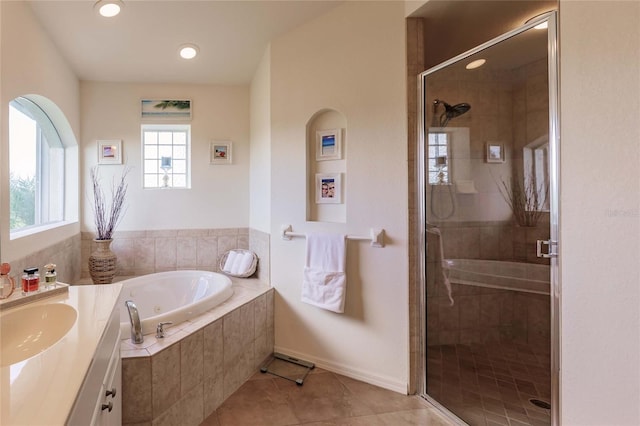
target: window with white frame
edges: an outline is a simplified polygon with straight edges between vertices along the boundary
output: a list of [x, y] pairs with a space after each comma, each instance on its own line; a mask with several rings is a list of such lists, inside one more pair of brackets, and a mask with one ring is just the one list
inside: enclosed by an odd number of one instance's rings
[[9, 103], [9, 167], [10, 187], [9, 191], [10, 231], [12, 239], [24, 231], [37, 230], [38, 227], [64, 221], [65, 217], [65, 149], [58, 130], [46, 112], [34, 101], [25, 97], [17, 97]]
[[451, 147], [449, 134], [445, 132], [429, 132], [428, 137], [428, 178], [429, 184], [435, 185], [440, 184], [446, 184], [451, 183], [451, 154]]
[[143, 166], [143, 188], [190, 188], [190, 125], [163, 125], [149, 124], [142, 126]]

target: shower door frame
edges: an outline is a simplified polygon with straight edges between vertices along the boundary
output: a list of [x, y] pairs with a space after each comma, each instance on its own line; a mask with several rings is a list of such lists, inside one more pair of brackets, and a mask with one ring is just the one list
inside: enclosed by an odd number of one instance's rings
[[520, 27], [504, 34], [423, 72], [418, 75], [418, 113], [416, 173], [418, 192], [416, 199], [417, 223], [419, 235], [416, 271], [419, 297], [418, 305], [420, 348], [420, 361], [417, 374], [418, 394], [426, 399], [454, 421], [459, 422], [459, 418], [427, 393], [426, 352], [427, 348], [426, 281], [426, 225], [427, 221], [426, 210], [427, 197], [426, 153], [426, 134], [429, 126], [425, 121], [426, 104], [425, 87], [425, 79], [427, 75], [444, 68], [465, 58], [528, 30], [546, 21], [548, 22], [547, 54], [548, 67], [549, 115], [549, 197], [550, 235], [549, 246], [550, 268], [550, 340], [551, 414], [550, 418], [552, 426], [560, 425], [560, 390], [559, 383], [560, 361], [560, 298], [561, 293], [558, 252], [559, 248], [559, 213], [560, 179], [559, 170], [560, 160], [559, 145], [560, 141], [558, 40], [557, 11], [552, 11], [539, 16]]

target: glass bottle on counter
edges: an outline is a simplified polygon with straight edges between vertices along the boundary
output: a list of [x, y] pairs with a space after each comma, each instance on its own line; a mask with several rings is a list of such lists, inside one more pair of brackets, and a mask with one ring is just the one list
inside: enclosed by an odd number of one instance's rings
[[6, 263], [2, 263], [0, 266], [0, 299], [5, 299], [11, 296], [14, 290], [15, 286], [14, 280], [9, 274], [11, 269], [10, 264]]
[[44, 285], [46, 290], [57, 287], [57, 282], [56, 265], [51, 263], [44, 266], [45, 270], [44, 281]]
[[25, 295], [31, 293], [40, 291], [39, 284], [40, 278], [38, 272], [38, 268], [27, 268], [23, 270], [24, 274], [23, 274], [21, 279], [22, 289], [22, 294]]

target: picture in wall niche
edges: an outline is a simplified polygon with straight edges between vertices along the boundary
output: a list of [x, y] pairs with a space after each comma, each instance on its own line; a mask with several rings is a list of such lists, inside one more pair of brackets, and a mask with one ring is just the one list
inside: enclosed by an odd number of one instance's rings
[[107, 164], [122, 164], [122, 140], [97, 140], [98, 160], [98, 164], [104, 165]]
[[148, 100], [146, 99], [141, 101], [141, 115], [143, 119], [184, 119], [186, 120], [191, 119], [191, 111], [192, 105], [190, 100]]
[[316, 161], [331, 160], [338, 160], [342, 158], [341, 153], [341, 129], [332, 129], [328, 130], [320, 130], [316, 132]]
[[211, 141], [210, 144], [210, 164], [232, 164], [232, 141]]
[[316, 174], [316, 204], [339, 204], [342, 202], [341, 189], [341, 173], [325, 173], [323, 174]]
[[499, 143], [488, 142], [486, 145], [486, 163], [503, 163], [505, 160], [504, 145]]

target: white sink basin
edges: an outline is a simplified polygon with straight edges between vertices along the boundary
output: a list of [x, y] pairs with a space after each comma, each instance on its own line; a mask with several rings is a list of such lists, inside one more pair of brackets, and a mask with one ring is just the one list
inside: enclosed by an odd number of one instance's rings
[[0, 318], [0, 355], [1, 366], [7, 366], [34, 356], [50, 347], [64, 337], [75, 323], [77, 318], [77, 311], [69, 305], [53, 303], [34, 306], [7, 313]]

